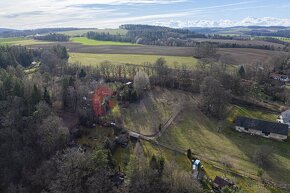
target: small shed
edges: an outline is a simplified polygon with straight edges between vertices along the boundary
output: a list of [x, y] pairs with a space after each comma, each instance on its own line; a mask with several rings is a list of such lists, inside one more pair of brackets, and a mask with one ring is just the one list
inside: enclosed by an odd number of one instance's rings
[[213, 188], [218, 189], [216, 190], [221, 190], [223, 188], [227, 186], [229, 187], [233, 187], [234, 185], [235, 184], [228, 179], [217, 176], [216, 176], [213, 182]]
[[129, 136], [134, 139], [139, 140], [140, 138], [140, 134], [133, 132], [129, 132]]

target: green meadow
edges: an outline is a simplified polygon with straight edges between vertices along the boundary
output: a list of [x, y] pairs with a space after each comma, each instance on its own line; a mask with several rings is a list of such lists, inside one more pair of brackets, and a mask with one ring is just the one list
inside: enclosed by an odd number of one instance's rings
[[184, 64], [188, 66], [194, 66], [196, 65], [198, 60], [192, 57], [170, 56], [148, 55], [142, 55], [120, 54], [101, 54], [81, 53], [70, 53], [70, 57], [69, 62], [72, 63], [76, 63], [78, 62], [83, 65], [89, 66], [94, 65], [98, 65], [102, 62], [105, 61], [109, 61], [113, 63], [114, 64], [136, 64], [153, 63], [159, 58], [163, 57], [166, 61], [169, 66], [173, 67], [175, 65], [180, 65]]
[[73, 37], [75, 38], [71, 38], [71, 42], [78, 43], [89, 46], [101, 46], [105, 45], [110, 46], [129, 46], [133, 45], [131, 46], [138, 45], [136, 44], [124, 42], [105, 41], [102, 41], [89, 39], [85, 37]]

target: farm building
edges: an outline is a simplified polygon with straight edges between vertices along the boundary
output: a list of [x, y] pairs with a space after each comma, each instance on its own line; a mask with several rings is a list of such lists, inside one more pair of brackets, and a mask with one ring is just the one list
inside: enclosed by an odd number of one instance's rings
[[287, 111], [282, 112], [278, 120], [276, 120], [280, 123], [283, 123], [288, 125], [289, 129], [290, 127], [290, 110], [285, 110]]
[[281, 81], [282, 82], [286, 82], [290, 81], [289, 77], [286, 75], [274, 73], [271, 73], [270, 76], [270, 78]]
[[288, 137], [288, 126], [287, 124], [271, 122], [262, 120], [253, 119], [245, 117], [237, 117], [236, 121], [235, 122], [235, 129], [240, 132], [250, 133], [250, 134], [262, 136], [268, 138], [270, 138], [280, 140], [286, 140]]

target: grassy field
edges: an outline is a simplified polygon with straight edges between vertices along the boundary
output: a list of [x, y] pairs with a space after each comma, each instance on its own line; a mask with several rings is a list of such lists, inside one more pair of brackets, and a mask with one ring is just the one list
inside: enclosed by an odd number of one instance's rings
[[122, 109], [122, 119], [125, 127], [143, 134], [150, 135], [155, 134], [158, 130], [159, 125], [167, 121], [170, 117], [175, 107], [174, 101], [178, 102], [179, 99], [174, 97], [174, 95], [170, 95], [169, 91], [164, 89], [156, 88], [146, 96], [140, 102], [135, 104], [131, 104], [130, 109]]
[[121, 29], [87, 29], [89, 30], [85, 29], [87, 30], [75, 30], [71, 31], [61, 32], [59, 33], [65, 34], [69, 36], [73, 36], [71, 37], [78, 36], [82, 36], [88, 32], [90, 31], [102, 33], [109, 33], [113, 35], [119, 35], [117, 34], [124, 35], [127, 33], [127, 30]]
[[0, 38], [0, 45], [19, 45], [26, 46], [30, 45], [45, 44], [52, 43], [50, 42], [40, 41], [31, 39], [23, 38]]
[[106, 45], [111, 46], [130, 46], [132, 45], [133, 46], [138, 44], [127, 43], [125, 42], [121, 42], [105, 41], [101, 41], [89, 39], [85, 37], [73, 37], [75, 38], [71, 38], [71, 41], [75, 43], [80, 43], [84, 45], [93, 46], [102, 46]]
[[170, 66], [185, 64], [192, 67], [196, 65], [197, 64], [197, 60], [191, 57], [171, 56], [146, 55], [141, 55], [119, 54], [97, 54], [75, 53], [70, 53], [70, 57], [69, 62], [72, 63], [80, 62], [83, 65], [89, 66], [92, 65], [98, 65], [102, 62], [105, 61], [109, 61], [113, 63], [114, 64], [124, 64], [128, 63], [133, 64], [154, 63], [158, 58], [163, 57], [167, 62]]
[[[212, 119], [210, 119], [197, 109], [191, 108], [183, 113], [183, 114], [173, 127], [166, 131], [159, 140], [159, 142], [183, 149], [185, 150], [189, 148], [206, 163], [206, 170], [213, 179], [218, 174], [233, 179], [237, 184], [249, 192], [255, 192], [257, 184], [261, 186], [260, 181], [260, 177], [257, 175], [259, 168], [252, 160], [252, 158], [257, 148], [262, 145], [266, 145], [273, 148], [273, 158], [276, 164], [272, 168], [264, 169], [264, 175], [277, 183], [286, 184], [290, 182], [290, 150], [289, 152], [290, 142], [280, 142], [246, 134], [236, 132], [231, 129], [226, 127], [221, 131], [217, 129], [218, 122]], [[228, 121], [232, 121], [237, 115], [241, 115], [256, 118], [270, 120], [274, 121], [278, 115], [237, 106], [234, 106], [231, 110], [228, 117]], [[224, 171], [232, 171], [247, 177], [244, 178], [238, 177]], [[222, 173], [215, 168], [217, 166], [225, 169]], [[253, 180], [247, 178], [248, 176], [257, 180], [255, 183], [249, 183]], [[225, 167], [225, 165], [229, 165], [231, 167]]]

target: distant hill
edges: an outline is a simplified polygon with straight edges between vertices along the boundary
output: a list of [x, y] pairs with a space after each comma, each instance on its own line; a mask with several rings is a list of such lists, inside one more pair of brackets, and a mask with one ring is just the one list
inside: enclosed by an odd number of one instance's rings
[[39, 34], [43, 34], [52, 33], [61, 32], [77, 30], [87, 30], [92, 28], [44, 28], [28, 30], [18, 30], [12, 29], [0, 28], [0, 37], [4, 38], [11, 37], [19, 37], [35, 35]]
[[[262, 26], [247, 26], [249, 27], [242, 26], [238, 26], [234, 27], [224, 27], [226, 28], [218, 27], [194, 27], [184, 28], [196, 33], [209, 34], [216, 34], [235, 35], [254, 35], [256, 34], [251, 32], [259, 32], [266, 33], [263, 35], [268, 36], [276, 36], [272, 34], [274, 33], [288, 31], [290, 30], [290, 27], [278, 26], [272, 26], [268, 27]], [[279, 35], [281, 34], [276, 34]]]

